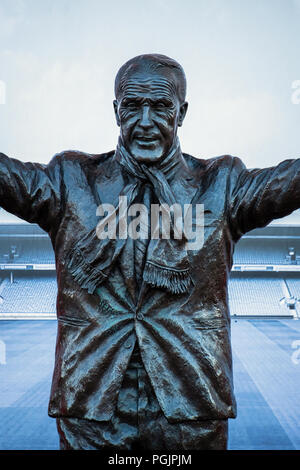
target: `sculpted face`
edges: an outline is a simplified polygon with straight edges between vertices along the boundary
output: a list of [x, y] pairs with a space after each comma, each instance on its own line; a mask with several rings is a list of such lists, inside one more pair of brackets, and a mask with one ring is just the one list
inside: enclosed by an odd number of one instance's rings
[[187, 110], [187, 102], [180, 102], [174, 81], [161, 72], [147, 72], [149, 73], [136, 72], [128, 77], [117, 100], [114, 101], [114, 106], [117, 123], [120, 127], [120, 134], [124, 144], [127, 149], [139, 162], [148, 163], [153, 163], [160, 160], [168, 153], [173, 144], [177, 134], [177, 127], [181, 126]]

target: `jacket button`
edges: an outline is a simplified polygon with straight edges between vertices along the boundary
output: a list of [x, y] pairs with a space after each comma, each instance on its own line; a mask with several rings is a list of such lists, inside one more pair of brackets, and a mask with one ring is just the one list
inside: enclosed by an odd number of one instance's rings
[[127, 341], [125, 344], [125, 348], [128, 349], [130, 349], [132, 345], [131, 341]]
[[136, 317], [138, 320], [143, 320], [144, 319], [144, 315], [142, 313], [138, 313]]

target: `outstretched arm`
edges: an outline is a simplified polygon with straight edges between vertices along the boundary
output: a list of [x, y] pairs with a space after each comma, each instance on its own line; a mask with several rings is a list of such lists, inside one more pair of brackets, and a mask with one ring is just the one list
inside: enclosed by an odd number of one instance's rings
[[54, 156], [48, 165], [36, 163], [25, 163], [0, 153], [0, 206], [17, 216], [29, 222], [38, 223], [45, 231], [50, 232], [59, 223], [61, 208], [61, 176], [59, 155]]
[[228, 210], [228, 216], [233, 237], [236, 241], [245, 233], [255, 228], [265, 226], [274, 219], [284, 217], [300, 207], [300, 159], [292, 159], [283, 161], [277, 165], [269, 168], [248, 170], [239, 158], [234, 157], [230, 176]]

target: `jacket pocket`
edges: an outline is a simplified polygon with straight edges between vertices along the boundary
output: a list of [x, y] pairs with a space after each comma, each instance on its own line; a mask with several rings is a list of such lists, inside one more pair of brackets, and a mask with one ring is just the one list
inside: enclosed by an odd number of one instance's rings
[[82, 327], [91, 325], [89, 324], [91, 323], [87, 320], [77, 318], [66, 315], [62, 315], [58, 317], [58, 322], [71, 326]]
[[193, 325], [196, 329], [200, 330], [217, 329], [228, 327], [229, 325], [228, 321], [222, 318], [208, 319], [193, 318]]

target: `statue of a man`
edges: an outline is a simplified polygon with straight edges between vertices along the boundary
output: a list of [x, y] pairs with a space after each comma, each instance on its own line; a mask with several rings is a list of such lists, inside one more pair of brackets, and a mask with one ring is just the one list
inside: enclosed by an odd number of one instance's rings
[[[185, 77], [182, 67], [175, 61], [158, 53], [134, 57], [122, 66], [116, 77], [114, 108], [120, 135], [116, 151], [95, 155], [75, 151], [67, 151], [54, 156], [48, 165], [21, 162], [0, 154], [0, 202], [2, 207], [27, 221], [39, 224], [50, 236], [55, 251], [58, 286], [57, 308], [58, 328], [55, 366], [48, 414], [56, 418], [62, 449], [175, 450], [226, 449], [228, 419], [236, 416], [236, 408], [233, 391], [227, 283], [231, 267], [234, 245], [244, 233], [300, 208], [300, 159], [287, 160], [272, 168], [247, 170], [239, 158], [228, 155], [209, 159], [198, 159], [181, 152], [176, 129], [182, 125], [187, 110]], [[190, 217], [190, 226], [203, 229], [202, 242], [191, 245], [185, 230], [180, 230], [180, 213]], [[163, 237], [156, 228], [167, 215], [171, 224]], [[204, 225], [199, 219], [196, 207], [204, 208]], [[152, 208], [158, 208], [158, 217], [153, 216]]]

